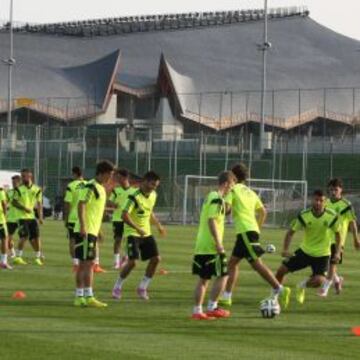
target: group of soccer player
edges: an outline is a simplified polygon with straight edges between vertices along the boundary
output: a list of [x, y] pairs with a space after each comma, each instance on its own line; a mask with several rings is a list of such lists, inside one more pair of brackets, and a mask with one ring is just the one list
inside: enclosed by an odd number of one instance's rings
[[[12, 188], [8, 189], [0, 188], [0, 228], [1, 252], [0, 267], [3, 269], [13, 269], [8, 260], [10, 256], [13, 260], [13, 265], [25, 265], [27, 264], [23, 257], [23, 250], [26, 242], [28, 239], [35, 253], [34, 263], [38, 266], [43, 266], [43, 257], [40, 238], [39, 225], [43, 223], [42, 199], [42, 191], [40, 187], [33, 183], [33, 177], [32, 172], [28, 169], [22, 169], [21, 175], [14, 175], [12, 178]], [[17, 231], [19, 238], [16, 251], [15, 249], [14, 236]]]
[[[265, 253], [260, 243], [260, 233], [267, 216], [266, 208], [256, 193], [246, 185], [248, 170], [244, 164], [239, 164], [218, 176], [218, 186], [206, 196], [202, 206], [191, 272], [199, 277], [195, 290], [192, 320], [211, 320], [230, 316], [233, 291], [239, 275], [239, 264], [244, 257], [251, 266], [271, 287], [270, 299], [285, 309], [289, 306], [291, 289], [283, 285], [286, 274], [310, 267], [312, 274], [297, 285], [296, 298], [299, 303], [305, 303], [305, 288], [318, 288], [318, 295], [325, 298], [333, 284], [336, 292], [340, 295], [344, 279], [337, 273], [337, 264], [341, 263], [348, 230], [352, 232], [355, 249], [360, 249], [355, 213], [350, 202], [343, 197], [343, 185], [340, 179], [332, 179], [328, 184], [329, 199], [322, 190], [313, 191], [311, 208], [302, 211], [291, 223], [285, 237], [281, 255], [285, 258], [275, 274], [260, 257]], [[154, 213], [160, 177], [153, 171], [147, 172], [137, 184], [132, 184], [128, 170], [115, 168], [109, 161], [101, 161], [96, 165], [95, 178], [85, 181], [79, 167], [72, 168], [73, 180], [68, 184], [64, 200], [64, 220], [69, 240], [69, 251], [72, 258], [76, 285], [74, 305], [78, 307], [93, 307], [102, 308], [108, 305], [94, 297], [93, 282], [94, 272], [102, 272], [99, 262], [99, 244], [103, 236], [101, 229], [106, 210], [111, 210], [114, 240], [114, 268], [120, 272], [112, 290], [112, 297], [117, 300], [121, 299], [125, 282], [140, 259], [147, 262], [145, 273], [137, 288], [139, 299], [149, 300], [148, 288], [161, 259], [156, 241], [151, 229], [154, 224], [162, 237], [167, 232]], [[43, 223], [42, 206], [42, 190], [33, 183], [31, 170], [23, 169], [21, 175], [12, 177], [13, 188], [7, 191], [0, 189], [0, 215], [1, 267], [9, 270], [8, 255], [12, 256], [14, 265], [24, 265], [23, 252], [25, 241], [29, 240], [35, 252], [35, 265], [43, 266], [43, 258], [38, 225]], [[236, 241], [228, 263], [224, 246], [225, 218], [231, 214], [235, 226]], [[290, 253], [290, 246], [294, 233], [300, 230], [304, 231], [303, 241], [294, 253]], [[214, 279], [206, 310], [203, 309], [207, 288], [212, 277]], [[15, 253], [14, 247], [14, 234], [18, 230], [19, 242]]]

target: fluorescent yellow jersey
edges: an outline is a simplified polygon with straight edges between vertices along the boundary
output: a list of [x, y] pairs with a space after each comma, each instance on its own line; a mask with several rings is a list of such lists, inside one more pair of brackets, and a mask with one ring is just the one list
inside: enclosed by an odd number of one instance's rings
[[[151, 226], [150, 222], [153, 209], [156, 203], [157, 195], [155, 191], [151, 192], [148, 196], [145, 196], [140, 189], [133, 189], [128, 195], [126, 202], [124, 206], [123, 211], [128, 213], [132, 221], [138, 226], [145, 232], [145, 236], [151, 236]], [[124, 226], [124, 233], [126, 237], [131, 236], [140, 236], [136, 230], [125, 223]]]
[[[333, 210], [337, 213], [339, 219], [340, 229], [340, 233], [342, 246], [344, 246], [348, 233], [349, 225], [352, 221], [356, 221], [356, 216], [353, 208], [351, 202], [343, 198], [336, 201], [328, 200], [327, 198], [326, 207]], [[335, 242], [335, 237], [332, 241]]]
[[225, 214], [225, 200], [217, 191], [213, 191], [208, 194], [202, 206], [200, 218], [200, 222], [197, 235], [195, 249], [195, 254], [198, 255], [217, 254], [215, 240], [212, 235], [209, 226], [209, 219], [214, 219], [215, 226], [222, 245], [223, 241], [224, 228]]
[[19, 219], [19, 212], [18, 210], [12, 203], [14, 197], [15, 189], [9, 189], [6, 194], [7, 196], [8, 211], [7, 212], [7, 222], [12, 223], [17, 223]]
[[80, 191], [82, 189], [85, 187], [86, 181], [84, 180], [74, 180], [68, 184], [65, 195], [64, 201], [70, 204], [70, 206], [68, 218], [68, 223], [76, 223], [78, 219], [78, 206]]
[[114, 210], [112, 217], [112, 221], [115, 222], [122, 222], [122, 215], [123, 207], [124, 207], [127, 200], [128, 195], [135, 189], [131, 187], [125, 188], [121, 186], [116, 186], [113, 190], [109, 198], [109, 202], [110, 201], [116, 205], [116, 207]]
[[[106, 201], [106, 191], [104, 186], [99, 183], [94, 179], [87, 182], [83, 188], [79, 190], [78, 202], [85, 202], [85, 227], [86, 233], [98, 237], [100, 231], [104, 213]], [[74, 232], [80, 232], [80, 222], [78, 218], [75, 225]]]
[[299, 214], [297, 218], [293, 220], [290, 227], [292, 231], [305, 230], [304, 238], [300, 246], [300, 247], [308, 256], [318, 257], [329, 256], [331, 253], [331, 244], [336, 232], [339, 232], [340, 228], [337, 214], [333, 210], [325, 208], [324, 212], [320, 216], [316, 216], [311, 209], [304, 210]]
[[256, 193], [247, 186], [243, 184], [236, 184], [231, 191], [225, 198], [226, 203], [230, 204], [232, 209], [232, 215], [235, 227], [236, 233], [239, 234], [244, 233], [250, 231], [260, 232], [259, 226], [256, 217], [256, 211], [264, 207], [262, 202]]
[[19, 219], [24, 220], [35, 219], [35, 210], [34, 212], [35, 207], [38, 202], [42, 205], [42, 191], [40, 187], [34, 184], [27, 185], [23, 184], [16, 188], [14, 192], [13, 201], [15, 200], [23, 206], [32, 211], [29, 213], [21, 209], [17, 209], [19, 215]]
[[7, 198], [5, 190], [2, 188], [0, 188], [0, 224], [6, 224], [6, 216], [4, 212], [4, 210], [2, 204], [3, 202], [7, 203]]

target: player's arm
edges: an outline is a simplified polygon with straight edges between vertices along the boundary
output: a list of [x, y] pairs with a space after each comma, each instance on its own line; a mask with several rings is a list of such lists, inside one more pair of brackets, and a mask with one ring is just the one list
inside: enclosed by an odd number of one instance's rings
[[341, 257], [341, 236], [339, 231], [336, 231], [335, 234], [335, 242], [336, 250], [335, 254], [334, 259], [336, 262], [340, 261]]
[[122, 220], [129, 226], [135, 229], [141, 237], [146, 235], [144, 234], [146, 234], [143, 229], [142, 229], [133, 222], [127, 210], [123, 210], [122, 216]]
[[352, 220], [349, 224], [349, 229], [353, 236], [353, 241], [355, 249], [360, 250], [360, 241], [358, 233], [358, 229], [357, 225], [356, 220]]
[[42, 224], [43, 224], [43, 204], [42, 193], [40, 189], [36, 197], [36, 207], [39, 220], [39, 223]]
[[80, 234], [85, 237], [87, 233], [86, 230], [85, 220], [86, 210], [86, 202], [85, 200], [81, 200], [78, 204], [78, 217], [80, 225]]
[[283, 246], [282, 254], [280, 254], [284, 257], [289, 257], [291, 256], [291, 252], [289, 250], [291, 242], [295, 233], [295, 230], [291, 229], [289, 229], [286, 234], [284, 239]]
[[63, 216], [63, 220], [66, 227], [68, 222], [69, 217], [71, 204], [72, 200], [72, 192], [70, 187], [67, 187], [64, 199], [64, 205]]
[[216, 225], [215, 220], [214, 218], [209, 218], [208, 220], [208, 224], [210, 231], [211, 234], [215, 242], [216, 248], [218, 253], [224, 253], [225, 251], [220, 239], [217, 229]]
[[6, 217], [7, 211], [7, 204], [6, 200], [2, 200], [1, 203], [1, 207], [2, 205], [3, 212], [5, 215]]
[[152, 211], [150, 218], [151, 223], [156, 226], [160, 235], [162, 236], [166, 236], [166, 230], [161, 223], [155, 214]]
[[259, 228], [261, 229], [266, 220], [267, 216], [267, 211], [264, 206], [257, 208], [257, 220]]
[[29, 209], [21, 204], [17, 199], [13, 199], [12, 204], [12, 205], [18, 209], [23, 211], [27, 213], [32, 213], [33, 210], [31, 209]]

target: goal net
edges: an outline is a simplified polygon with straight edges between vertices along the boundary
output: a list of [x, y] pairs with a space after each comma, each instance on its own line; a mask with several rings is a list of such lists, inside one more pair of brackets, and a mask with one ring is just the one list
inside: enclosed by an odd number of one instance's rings
[[[258, 194], [267, 210], [268, 214], [266, 225], [276, 227], [280, 227], [288, 225], [292, 218], [294, 218], [298, 212], [307, 207], [307, 181], [274, 180], [270, 179], [248, 179], [247, 185]], [[196, 224], [199, 220], [202, 203], [209, 192], [217, 188], [217, 177], [210, 176], [186, 175], [184, 181], [184, 193], [182, 211], [182, 224]]]

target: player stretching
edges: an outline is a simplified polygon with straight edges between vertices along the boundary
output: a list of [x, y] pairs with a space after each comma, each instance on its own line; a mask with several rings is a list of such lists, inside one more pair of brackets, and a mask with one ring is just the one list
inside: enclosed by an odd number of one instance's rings
[[[339, 264], [342, 264], [343, 251], [348, 232], [349, 229], [353, 236], [353, 241], [355, 249], [360, 250], [360, 242], [358, 236], [358, 232], [355, 213], [351, 204], [348, 200], [342, 197], [343, 189], [343, 184], [340, 179], [334, 178], [328, 182], [328, 192], [331, 199], [327, 199], [326, 207], [335, 211], [339, 218], [341, 241], [341, 250]], [[327, 275], [327, 279], [319, 290], [319, 296], [326, 297], [331, 286], [334, 282], [335, 291], [337, 295], [341, 293], [343, 282], [343, 278], [337, 274], [336, 263], [334, 260], [334, 256], [336, 251], [335, 239], [334, 238], [331, 247], [331, 254], [329, 271]]]
[[244, 257], [258, 274], [272, 286], [272, 297], [280, 300], [281, 305], [286, 308], [288, 304], [290, 296], [290, 288], [283, 287], [278, 281], [270, 269], [264, 264], [260, 258], [265, 252], [262, 248], [259, 242], [260, 230], [266, 218], [267, 213], [261, 201], [255, 192], [245, 185], [248, 175], [248, 170], [244, 164], [238, 164], [231, 169], [238, 181], [226, 198], [226, 202], [231, 205], [232, 212], [237, 238], [229, 263], [229, 277], [220, 304], [224, 305], [231, 306], [232, 302], [232, 294], [234, 286], [238, 277], [238, 264]]
[[85, 184], [84, 188], [80, 190], [78, 206], [78, 218], [74, 228], [75, 248], [75, 256], [79, 261], [79, 267], [76, 276], [76, 297], [74, 303], [75, 306], [101, 307], [106, 307], [107, 304], [100, 302], [94, 297], [93, 288], [93, 267], [96, 256], [96, 244], [100, 233], [106, 201], [106, 191], [104, 186], [110, 180], [113, 170], [113, 165], [107, 161], [100, 161], [96, 167], [96, 174], [95, 179], [89, 181]]
[[135, 189], [129, 194], [125, 205], [123, 209], [122, 218], [124, 222], [124, 233], [127, 238], [127, 246], [128, 260], [120, 273], [120, 275], [114, 286], [112, 293], [113, 298], [120, 299], [124, 281], [136, 265], [136, 261], [141, 257], [142, 262], [149, 260], [144, 276], [139, 285], [137, 291], [139, 297], [144, 300], [149, 300], [147, 289], [155, 273], [157, 267], [160, 261], [160, 257], [156, 241], [151, 232], [151, 223], [157, 226], [160, 235], [165, 235], [165, 230], [153, 212], [156, 201], [157, 195], [155, 191], [159, 185], [160, 179], [158, 175], [152, 171], [148, 171], [143, 178], [139, 189]]
[[7, 260], [8, 256], [8, 235], [6, 219], [7, 205], [7, 199], [5, 191], [3, 188], [0, 188], [0, 231], [1, 251], [0, 268], [5, 269], [11, 269], [13, 268], [9, 265]]
[[[223, 244], [224, 224], [226, 209], [224, 197], [231, 189], [235, 182], [235, 177], [232, 172], [222, 172], [218, 178], [218, 190], [210, 192], [207, 196], [202, 206], [199, 227], [197, 235], [192, 270], [193, 274], [200, 277], [195, 289], [195, 303], [192, 318], [196, 320], [207, 320], [230, 316], [230, 312], [218, 307], [218, 299], [224, 288], [226, 283], [228, 273], [227, 264], [227, 260]], [[213, 276], [216, 278], [211, 291], [206, 314], [203, 311], [203, 305], [208, 285], [210, 280]]]
[[127, 169], [116, 169], [114, 175], [114, 179], [117, 186], [113, 190], [109, 198], [109, 203], [114, 209], [112, 217], [113, 230], [114, 238], [114, 269], [120, 269], [121, 265], [126, 263], [126, 256], [122, 257], [120, 253], [124, 227], [124, 223], [122, 219], [122, 209], [126, 201], [129, 194], [133, 189], [130, 185], [129, 178], [129, 173]]
[[75, 256], [75, 249], [74, 228], [78, 218], [78, 205], [80, 190], [84, 187], [86, 182], [83, 177], [81, 169], [77, 166], [74, 166], [72, 169], [73, 182], [72, 180], [67, 186], [64, 201], [64, 213], [63, 220], [68, 233], [69, 245], [69, 250], [73, 263], [73, 270], [75, 273], [78, 269], [79, 264], [79, 260]]
[[[42, 192], [40, 188], [32, 182], [32, 172], [28, 169], [23, 169], [21, 172], [22, 185], [18, 186], [15, 190], [12, 203], [18, 210], [19, 226], [19, 235], [20, 239], [18, 244], [18, 248], [16, 256], [14, 259], [14, 265], [26, 265], [26, 262], [22, 259], [24, 246], [27, 239], [29, 240], [35, 252], [35, 264], [41, 266], [43, 265], [41, 247], [41, 243], [39, 229], [39, 224], [43, 224], [42, 199]], [[35, 207], [37, 211], [38, 219], [36, 219], [35, 212]]]
[[[285, 237], [283, 248], [282, 256], [287, 258], [279, 268], [277, 272], [276, 276], [280, 283], [283, 283], [285, 275], [290, 272], [294, 272], [309, 267], [312, 269], [312, 275], [298, 284], [297, 289], [296, 298], [299, 303], [303, 304], [305, 300], [305, 288], [319, 288], [325, 282], [328, 269], [331, 251], [331, 244], [334, 236], [336, 240], [336, 249], [332, 261], [337, 262], [340, 258], [340, 245], [341, 247], [340, 228], [338, 218], [335, 212], [325, 207], [326, 198], [324, 194], [321, 190], [315, 190], [313, 195], [311, 208], [303, 211], [293, 221]], [[304, 238], [300, 246], [292, 256], [289, 250], [289, 247], [294, 234], [297, 230], [304, 230]]]
[[15, 233], [18, 228], [19, 213], [17, 208], [13, 204], [15, 189], [20, 186], [21, 182], [21, 177], [18, 175], [14, 175], [12, 178], [12, 189], [7, 190], [7, 202], [8, 208], [6, 216], [7, 220], [8, 238], [8, 242], [10, 255], [14, 258], [16, 256], [15, 252], [14, 241], [14, 237], [13, 239]]

